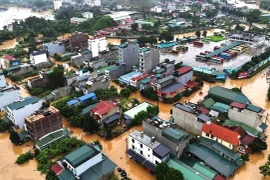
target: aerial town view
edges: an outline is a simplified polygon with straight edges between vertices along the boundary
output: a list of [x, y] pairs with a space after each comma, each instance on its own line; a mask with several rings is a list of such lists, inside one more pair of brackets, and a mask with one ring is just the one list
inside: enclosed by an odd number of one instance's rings
[[0, 0], [0, 157], [2, 161], [0, 165], [0, 180], [175, 180], [270, 180], [270, 141], [269, 137], [270, 109], [270, 0], [99, 0]]

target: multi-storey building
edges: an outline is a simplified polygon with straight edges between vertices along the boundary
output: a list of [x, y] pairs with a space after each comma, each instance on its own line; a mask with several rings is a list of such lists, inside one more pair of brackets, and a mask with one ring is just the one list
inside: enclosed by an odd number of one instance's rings
[[155, 67], [159, 64], [160, 58], [160, 53], [158, 49], [154, 48], [141, 48], [140, 50], [140, 54], [139, 59], [140, 57], [139, 64], [139, 69], [141, 72], [148, 73], [152, 72]]
[[62, 128], [62, 125], [61, 114], [59, 110], [52, 106], [51, 106], [47, 109], [43, 110], [39, 110], [29, 116], [25, 117], [25, 128], [29, 133], [32, 138], [32, 139], [36, 140], [50, 133], [60, 129]]
[[92, 54], [92, 58], [98, 57], [100, 52], [108, 51], [109, 49], [108, 50], [108, 45], [107, 40], [105, 36], [102, 36], [98, 37], [97, 35], [97, 37], [89, 39], [88, 40], [88, 48], [91, 52]]
[[87, 49], [88, 47], [88, 35], [85, 34], [80, 32], [74, 32], [76, 33], [71, 33], [73, 34], [69, 37], [68, 44], [68, 49], [71, 51], [79, 50], [80, 49]]
[[127, 42], [125, 43], [120, 45], [118, 49], [119, 57], [119, 62], [120, 64], [125, 66], [126, 67], [126, 71], [128, 71], [132, 70], [133, 66], [138, 64], [139, 60], [139, 44], [136, 42]]

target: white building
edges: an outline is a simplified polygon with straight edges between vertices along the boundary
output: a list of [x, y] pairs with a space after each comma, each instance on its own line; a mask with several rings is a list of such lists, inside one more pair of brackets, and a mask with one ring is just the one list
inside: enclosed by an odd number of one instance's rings
[[107, 50], [109, 50], [108, 45], [106, 38], [107, 37], [98, 37], [94, 38], [88, 39], [88, 48], [92, 53], [92, 57], [97, 57], [99, 56], [99, 52], [109, 51]]
[[5, 106], [16, 101], [20, 100], [20, 97], [19, 88], [15, 86], [6, 88], [0, 90], [0, 111], [2, 111], [4, 106]]
[[94, 0], [94, 6], [101, 6], [101, 0]]
[[42, 101], [37, 97], [33, 97], [29, 98], [26, 98], [22, 100], [18, 101], [16, 101], [13, 103], [4, 106], [4, 110], [5, 110], [7, 114], [7, 118], [14, 124], [20, 128], [23, 128], [24, 124], [24, 118], [32, 114], [37, 110], [39, 110], [42, 106]]
[[116, 21], [120, 21], [126, 19], [133, 19], [134, 16], [138, 15], [138, 12], [134, 11], [118, 11], [120, 12], [115, 12], [111, 14], [107, 14], [106, 16], [109, 16]]
[[[129, 134], [128, 141], [128, 148], [127, 152], [131, 158], [132, 158], [141, 163], [146, 167], [150, 164], [150, 166], [155, 166], [160, 163], [168, 161], [170, 157], [170, 150], [166, 147], [160, 143], [156, 141], [154, 137], [150, 137], [141, 132], [134, 130]], [[149, 168], [152, 170], [151, 167], [147, 167]]]
[[32, 64], [37, 64], [45, 62], [48, 62], [48, 59], [46, 50], [39, 50], [41, 51], [34, 52], [30, 55], [30, 59]]
[[162, 7], [160, 6], [156, 6], [152, 8], [151, 7], [150, 11], [158, 13], [162, 12]]
[[60, 7], [62, 6], [62, 1], [60, 0], [55, 0], [53, 1], [54, 5], [54, 9], [56, 10], [61, 8]]
[[7, 86], [7, 84], [5, 78], [5, 77], [2, 71], [0, 69], [0, 88], [3, 88]]
[[83, 12], [82, 15], [84, 18], [89, 19], [93, 18], [93, 13], [89, 12]]

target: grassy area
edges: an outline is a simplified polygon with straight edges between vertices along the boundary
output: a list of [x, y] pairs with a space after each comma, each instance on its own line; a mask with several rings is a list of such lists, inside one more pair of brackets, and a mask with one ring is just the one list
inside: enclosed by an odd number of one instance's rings
[[145, 18], [144, 21], [151, 22], [155, 23], [157, 20], [156, 18], [148, 17], [150, 18]]
[[212, 35], [214, 36], [207, 36], [207, 39], [208, 37], [210, 41], [215, 42], [219, 42], [225, 40], [226, 38], [222, 36], [216, 36]]

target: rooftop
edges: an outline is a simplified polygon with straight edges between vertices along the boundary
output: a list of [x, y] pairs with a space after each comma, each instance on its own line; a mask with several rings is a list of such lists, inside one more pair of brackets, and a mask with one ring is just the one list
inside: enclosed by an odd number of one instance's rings
[[185, 85], [179, 82], [174, 82], [158, 90], [161, 91], [163, 93], [170, 94], [174, 93], [182, 89], [185, 89]]
[[96, 94], [94, 93], [91, 93], [84, 95], [78, 98], [80, 101], [83, 101], [94, 98], [95, 100], [96, 98]]
[[212, 98], [206, 98], [208, 99], [204, 99], [202, 102], [202, 104], [207, 108], [209, 108], [216, 103], [215, 102]]
[[46, 54], [48, 52], [45, 50], [42, 50], [34, 52], [33, 51], [32, 55], [35, 56], [43, 54]]
[[185, 132], [177, 128], [168, 127], [162, 131], [162, 135], [166, 135], [165, 136], [170, 138], [172, 140], [178, 141], [182, 139], [184, 139], [188, 137], [190, 137], [188, 136], [190, 135]]
[[250, 104], [248, 104], [246, 108], [247, 109], [253, 111], [257, 113], [260, 113], [263, 109], [257, 106]]
[[228, 119], [222, 124], [230, 127], [240, 126], [249, 134], [255, 137], [257, 137], [258, 136], [260, 132], [257, 130], [247, 125], [246, 124], [231, 120]]
[[7, 107], [12, 110], [16, 110], [24, 107], [31, 104], [34, 104], [40, 101], [41, 100], [37, 97], [29, 97], [31, 98], [26, 98], [20, 101], [15, 102], [5, 106], [4, 109], [8, 110], [7, 109]]
[[91, 112], [89, 111], [92, 110], [95, 106], [96, 108], [97, 103], [95, 104], [93, 104], [88, 106], [82, 110], [81, 115], [84, 115]]
[[145, 73], [141, 75], [133, 78], [131, 80], [135, 81], [139, 81], [145, 78], [151, 76], [149, 74], [145, 74]]
[[219, 102], [217, 102], [211, 106], [210, 109], [212, 109], [216, 111], [222, 112], [223, 113], [228, 112], [228, 111], [230, 108], [230, 106]]
[[136, 115], [140, 112], [142, 111], [146, 111], [148, 106], [153, 106], [153, 105], [146, 102], [144, 102], [140, 104], [125, 112], [124, 111], [124, 116], [128, 116], [124, 118], [131, 119], [129, 118], [134, 119], [135, 115]]
[[76, 21], [83, 22], [87, 20], [86, 18], [81, 18], [73, 17], [69, 19], [72, 21]]
[[160, 144], [152, 151], [155, 153], [158, 155], [160, 155], [158, 156], [162, 158], [166, 156], [170, 153], [170, 150], [162, 144]]
[[115, 103], [111, 101], [103, 101], [99, 102], [92, 110], [91, 108], [91, 112], [100, 116], [101, 116], [109, 112], [113, 107], [117, 107], [118, 105]]
[[160, 145], [160, 143], [154, 140], [153, 142], [152, 138], [144, 134], [142, 133], [144, 132], [140, 132], [136, 130], [134, 130], [128, 135], [131, 137], [135, 139], [145, 145], [152, 149], [154, 149]]
[[170, 80], [171, 80], [175, 78], [173, 75], [170, 75], [166, 77], [156, 81], [157, 84], [161, 84]]
[[10, 61], [17, 59], [16, 58], [12, 56], [8, 55], [6, 55], [5, 54], [4, 59], [6, 59]]
[[185, 74], [193, 70], [191, 67], [187, 66], [183, 66], [178, 69], [176, 71], [181, 75]]
[[182, 104], [178, 102], [173, 105], [173, 106], [184, 111], [191, 113], [193, 112], [193, 109]]
[[246, 105], [247, 104], [243, 104], [238, 102], [232, 102], [230, 105], [230, 106], [242, 109], [245, 109]]
[[39, 120], [52, 115], [58, 112], [59, 112], [59, 110], [52, 106], [48, 107], [50, 108], [39, 110], [27, 117], [25, 117], [25, 120], [31, 122]]
[[214, 178], [216, 175], [218, 173], [208, 167], [203, 164], [205, 163], [199, 162], [198, 162], [194, 164], [193, 169], [197, 170], [199, 173], [203, 174], [209, 178], [211, 179], [215, 179]]
[[65, 159], [74, 167], [77, 167], [83, 163], [90, 159], [99, 153], [101, 153], [94, 148], [93, 148], [88, 145], [84, 145], [66, 156], [65, 155]]
[[135, 71], [132, 72], [119, 77], [118, 80], [123, 83], [128, 84], [129, 84], [131, 79], [134, 78], [135, 78], [142, 75], [143, 73]]
[[239, 134], [235, 132], [218, 125], [212, 122], [204, 124], [202, 131], [209, 134], [210, 136], [213, 135], [213, 136], [223, 140], [235, 146], [237, 146], [239, 144], [240, 140]]

